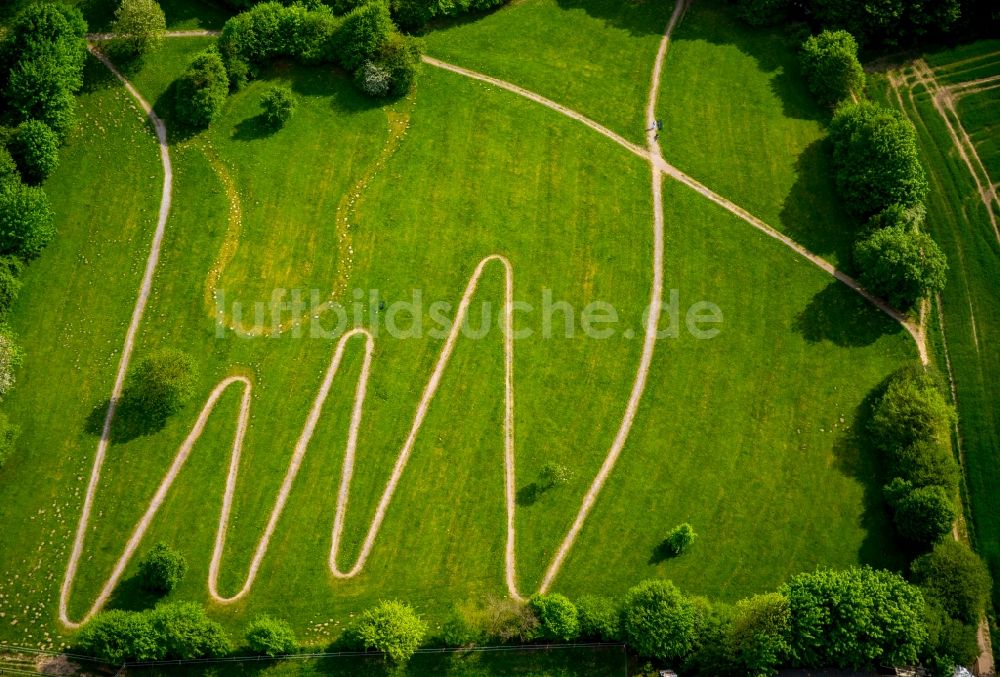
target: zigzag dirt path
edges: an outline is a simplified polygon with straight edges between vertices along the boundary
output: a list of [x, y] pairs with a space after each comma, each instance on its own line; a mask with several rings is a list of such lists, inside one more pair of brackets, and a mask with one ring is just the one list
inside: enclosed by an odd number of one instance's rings
[[[230, 386], [241, 385], [243, 392], [208, 579], [209, 594], [216, 602], [227, 603], [244, 597], [252, 586], [284, 508], [349, 341], [357, 336], [365, 339], [365, 358], [357, 383], [333, 525], [329, 568], [334, 577], [347, 578], [359, 574], [368, 558], [459, 335], [462, 322], [487, 264], [500, 262], [505, 274], [504, 326], [505, 376], [504, 456], [507, 533], [505, 552], [505, 578], [510, 596], [522, 600], [516, 581], [513, 351], [512, 326], [513, 270], [509, 260], [496, 254], [479, 262], [462, 296], [453, 326], [418, 404], [407, 440], [401, 449], [354, 566], [344, 572], [338, 566], [337, 557], [342, 538], [365, 395], [375, 340], [363, 327], [341, 336], [298, 440], [265, 530], [258, 541], [244, 584], [236, 594], [226, 598], [219, 593], [218, 582], [243, 443], [249, 420], [252, 384], [246, 376], [236, 375], [226, 378], [214, 388], [125, 547], [104, 587], [80, 623], [69, 619], [68, 603], [83, 547], [89, 519], [110, 437], [110, 430], [134, 346], [135, 337], [147, 303], [170, 208], [172, 174], [164, 124], [138, 92], [102, 54], [90, 48], [141, 105], [156, 129], [164, 171], [164, 185], [156, 231], [123, 349], [66, 572], [60, 592], [59, 620], [69, 628], [77, 628], [106, 604], [202, 432], [217, 402]], [[579, 512], [547, 570], [539, 589], [544, 593], [551, 587], [620, 455], [633, 424], [651, 366], [662, 302], [664, 223], [661, 186], [664, 173], [681, 182], [785, 244], [862, 295], [904, 325], [915, 336], [922, 360], [927, 361], [923, 338], [902, 315], [865, 291], [859, 284], [823, 260], [664, 161], [653, 128], [661, 74], [671, 33], [686, 9], [686, 0], [678, 0], [661, 42], [654, 65], [646, 114], [649, 129], [646, 150], [578, 113], [513, 84], [426, 57], [426, 63], [490, 83], [529, 98], [585, 124], [650, 162], [654, 210], [653, 280], [642, 354], [630, 396], [615, 438], [598, 473], [583, 498]], [[209, 31], [171, 32], [168, 37], [212, 35]], [[94, 34], [91, 39], [111, 39], [112, 35]]]

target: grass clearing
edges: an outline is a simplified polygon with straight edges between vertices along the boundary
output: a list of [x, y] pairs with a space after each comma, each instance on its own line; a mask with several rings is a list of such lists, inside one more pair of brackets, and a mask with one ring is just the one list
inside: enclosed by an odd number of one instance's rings
[[[648, 164], [583, 125], [508, 92], [425, 65], [412, 98], [387, 108], [368, 106], [340, 73], [277, 64], [262, 80], [230, 97], [220, 121], [208, 132], [170, 143], [175, 178], [172, 213], [134, 359], [165, 345], [191, 352], [200, 366], [199, 396], [160, 430], [115, 428], [69, 610], [78, 619], [91, 604], [210, 390], [227, 375], [242, 374], [254, 382], [251, 417], [222, 564], [220, 594], [238, 591], [338, 336], [328, 315], [319, 324], [330, 335], [220, 336], [208, 295], [217, 284], [246, 308], [278, 288], [360, 301], [359, 325], [387, 319], [366, 302], [369, 289], [388, 303], [422, 297], [424, 305], [402, 321], [433, 327], [432, 301], [456, 302], [481, 259], [499, 253], [513, 262], [515, 298], [537, 309], [515, 316], [536, 338], [515, 340], [517, 578], [522, 593], [534, 592], [616, 433], [640, 356], [642, 316], [651, 285], [652, 215]], [[678, 292], [679, 337], [659, 342], [645, 398], [625, 451], [554, 586], [564, 593], [620, 592], [644, 577], [666, 575], [691, 592], [728, 600], [773, 587], [789, 575], [822, 564], [900, 566], [860, 426], [867, 392], [916, 352], [906, 332], [815, 267], [679, 184], [666, 183], [666, 287]], [[53, 642], [58, 591], [120, 344], [153, 225], [160, 178], [156, 146], [115, 80], [92, 71], [93, 92], [80, 103], [88, 121], [116, 100], [131, 122], [102, 143], [100, 128], [83, 127], [49, 186], [64, 206], [61, 242], [31, 267], [32, 303], [19, 303], [15, 324], [34, 354], [8, 408], [14, 421], [28, 420], [25, 442], [33, 451], [15, 456], [0, 482], [0, 504], [13, 518], [0, 570], [31, 571], [32, 582], [0, 581], [0, 606], [7, 614], [0, 640]], [[257, 580], [246, 599], [208, 609], [235, 634], [256, 613], [288, 617], [308, 647], [325, 647], [362, 610], [380, 599], [405, 598], [430, 620], [433, 634], [454, 602], [504, 594], [503, 343], [495, 325], [504, 287], [500, 268], [494, 265], [480, 283], [469, 324], [493, 327], [481, 339], [458, 342], [366, 567], [352, 580], [334, 580], [326, 565], [353, 391], [362, 360], [360, 341], [350, 345]], [[356, 556], [443, 341], [438, 337], [394, 338], [383, 332], [377, 337], [339, 566], [348, 569]], [[187, 555], [189, 575], [170, 597], [207, 601], [205, 586], [240, 395], [234, 388], [224, 395], [138, 552], [163, 539]], [[623, 331], [600, 341], [575, 334], [544, 339], [546, 295], [579, 311], [596, 299], [614, 305]], [[165, 91], [206, 39], [167, 42], [132, 78], [140, 91], [166, 114]], [[58, 346], [37, 315], [92, 278], [122, 285], [82, 296], [80, 338]], [[284, 129], [265, 134], [256, 120], [261, 89], [274, 81], [293, 85], [300, 108]], [[698, 300], [716, 303], [726, 317], [717, 338], [697, 341], [684, 328], [684, 313]], [[104, 266], [83, 271], [64, 257], [118, 238], [120, 215], [134, 214], [135, 240], [103, 250]], [[688, 556], [664, 560], [658, 545], [672, 525], [691, 521], [701, 538]], [[139, 609], [153, 602], [138, 590], [133, 562], [111, 605]], [[570, 466], [574, 475], [564, 487], [540, 492], [535, 481], [548, 460]], [[86, 166], [105, 142], [129, 155], [128, 163], [100, 155], [100, 168]], [[83, 221], [73, 211], [100, 196], [113, 195]], [[484, 22], [521, 9], [552, 7], [538, 1], [497, 11]], [[596, 89], [589, 84], [574, 95], [596, 107]], [[46, 492], [31, 491], [43, 466]], [[67, 360], [77, 360], [77, 375], [67, 381]]]
[[715, 0], [693, 3], [675, 33], [666, 60], [657, 111], [665, 123], [660, 141], [666, 160], [844, 270], [851, 267], [850, 250], [855, 228], [835, 197], [829, 148], [825, 147], [825, 124], [830, 114], [815, 104], [797, 70], [797, 48], [803, 37], [794, 29], [769, 30], [750, 28], [736, 20], [731, 8]]

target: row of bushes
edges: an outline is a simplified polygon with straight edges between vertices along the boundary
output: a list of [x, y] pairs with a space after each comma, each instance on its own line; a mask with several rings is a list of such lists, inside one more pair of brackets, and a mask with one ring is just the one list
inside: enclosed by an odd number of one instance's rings
[[944, 254], [923, 228], [925, 211], [923, 203], [928, 190], [928, 181], [919, 160], [915, 128], [900, 112], [862, 100], [865, 76], [857, 55], [858, 45], [847, 31], [825, 31], [807, 39], [802, 45], [801, 68], [811, 91], [820, 103], [836, 108], [830, 127], [836, 188], [848, 212], [866, 223], [854, 247], [854, 259], [862, 284], [897, 308], [908, 311], [921, 300], [942, 289], [946, 279], [947, 263]]
[[[84, 38], [87, 27], [79, 10], [62, 4], [40, 2], [29, 5], [19, 12], [0, 43], [0, 206], [0, 401], [9, 393], [14, 383], [14, 371], [22, 360], [22, 352], [12, 332], [3, 322], [19, 294], [21, 287], [20, 276], [26, 262], [36, 257], [55, 235], [54, 218], [47, 195], [40, 185], [57, 166], [60, 146], [75, 122], [75, 93], [82, 87], [86, 45]], [[4, 414], [0, 414], [0, 468], [12, 450], [19, 431]]]

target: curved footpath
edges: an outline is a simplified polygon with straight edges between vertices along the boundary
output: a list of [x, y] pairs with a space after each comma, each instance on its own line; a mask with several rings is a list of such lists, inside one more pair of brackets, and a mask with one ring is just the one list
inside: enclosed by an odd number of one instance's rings
[[[233, 384], [244, 388], [208, 578], [209, 594], [217, 603], [230, 603], [246, 595], [251, 588], [290, 493], [348, 342], [357, 336], [365, 341], [365, 357], [356, 388], [337, 501], [328, 566], [333, 576], [346, 579], [360, 573], [370, 553], [453, 350], [466, 312], [487, 264], [500, 262], [505, 274], [504, 325], [508, 328], [504, 344], [505, 366], [504, 468], [507, 533], [505, 552], [505, 578], [510, 596], [521, 599], [516, 580], [513, 350], [512, 331], [513, 271], [510, 261], [497, 254], [480, 260], [461, 298], [453, 326], [420, 399], [409, 434], [399, 453], [354, 566], [343, 572], [336, 562], [342, 538], [361, 419], [375, 340], [364, 328], [356, 328], [340, 338], [296, 446], [266, 527], [257, 544], [244, 584], [236, 594], [225, 598], [218, 591], [218, 579], [237, 479], [242, 445], [249, 420], [252, 384], [246, 376], [236, 375], [224, 379], [212, 391], [124, 549], [104, 587], [80, 622], [69, 619], [68, 604], [110, 439], [110, 431], [134, 347], [135, 339], [150, 292], [170, 208], [172, 173], [165, 125], [148, 103], [106, 57], [90, 45], [90, 51], [110, 69], [145, 111], [156, 131], [164, 173], [161, 203], [149, 257], [125, 340], [60, 595], [59, 619], [68, 628], [77, 628], [106, 604], [224, 392]], [[906, 327], [916, 340], [922, 361], [928, 361], [922, 333], [902, 315], [863, 289], [856, 281], [752, 215], [664, 161], [655, 130], [655, 108], [670, 35], [686, 9], [686, 0], [678, 0], [659, 46], [653, 69], [647, 105], [647, 148], [643, 148], [573, 110], [510, 83], [424, 56], [426, 63], [512, 91], [589, 126], [650, 163], [654, 216], [653, 279], [642, 353], [628, 401], [616, 435], [600, 469], [583, 498], [578, 513], [544, 575], [539, 591], [547, 592], [557, 576], [626, 443], [642, 397], [653, 358], [663, 290], [664, 228], [662, 181], [664, 174], [683, 183], [798, 253], [863, 296]], [[216, 35], [215, 31], [180, 31], [168, 33], [168, 37]], [[91, 34], [88, 38], [98, 40], [111, 39], [111, 34]]]

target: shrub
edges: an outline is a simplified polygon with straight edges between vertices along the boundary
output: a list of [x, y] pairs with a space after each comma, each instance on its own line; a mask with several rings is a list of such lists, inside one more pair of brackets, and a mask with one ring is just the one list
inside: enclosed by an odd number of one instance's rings
[[166, 29], [166, 22], [164, 13], [155, 0], [121, 0], [121, 4], [116, 11], [112, 30], [117, 36], [116, 41], [131, 55], [141, 55], [158, 46], [163, 39]]
[[912, 579], [923, 591], [928, 600], [938, 605], [952, 617], [965, 623], [974, 625], [978, 623], [988, 603], [991, 589], [990, 575], [985, 564], [968, 546], [953, 539], [943, 539], [934, 546], [932, 551], [917, 558], [911, 565]]
[[273, 656], [296, 653], [297, 648], [297, 642], [291, 627], [286, 621], [272, 618], [266, 615], [260, 615], [247, 625], [245, 636], [250, 650], [257, 654]]
[[726, 648], [734, 663], [738, 664], [749, 675], [775, 675], [775, 668], [785, 661], [791, 649], [789, 642], [791, 613], [788, 599], [780, 593], [767, 593], [738, 601], [726, 636]]
[[281, 127], [291, 118], [296, 108], [296, 100], [290, 88], [281, 86], [272, 86], [266, 91], [261, 100], [261, 106], [266, 123], [273, 127]]
[[937, 604], [930, 602], [927, 606], [926, 622], [928, 638], [921, 663], [932, 670], [935, 675], [950, 677], [955, 674], [955, 666], [972, 664], [980, 653], [977, 638], [977, 624], [966, 624], [953, 618]]
[[3, 467], [7, 459], [14, 450], [15, 443], [20, 431], [19, 426], [10, 422], [6, 414], [0, 412], [0, 468]]
[[832, 143], [835, 178], [840, 196], [849, 209], [859, 216], [869, 216], [895, 204], [910, 208], [922, 202], [928, 191], [927, 179], [919, 160], [914, 127], [900, 112], [866, 101], [858, 103], [845, 103], [838, 107], [830, 125], [830, 138]]
[[13, 158], [10, 153], [4, 145], [0, 143], [0, 189], [9, 182], [20, 183], [21, 177], [18, 168]]
[[729, 605], [717, 602], [713, 603], [706, 599], [697, 597], [692, 599], [695, 609], [695, 633], [696, 637], [694, 649], [685, 660], [683, 666], [685, 674], [721, 676], [728, 675], [741, 675], [744, 670], [733, 664], [726, 647], [726, 639], [729, 634], [732, 621], [732, 609]]
[[150, 624], [166, 659], [188, 660], [200, 658], [210, 658], [223, 656], [230, 651], [229, 639], [221, 626], [208, 618], [203, 608], [192, 602], [175, 602], [160, 605], [148, 612]]
[[949, 444], [951, 426], [955, 418], [954, 410], [945, 400], [940, 388], [933, 378], [919, 367], [914, 369], [905, 368], [897, 372], [890, 378], [884, 393], [879, 397], [874, 405], [870, 428], [876, 443], [885, 451], [890, 452], [922, 440], [931, 440], [943, 445]]
[[196, 56], [186, 71], [175, 83], [174, 102], [175, 116], [182, 124], [194, 129], [206, 128], [220, 113], [227, 97], [229, 86], [229, 78], [219, 53], [214, 47], [210, 47]]
[[387, 95], [389, 91], [391, 82], [391, 76], [388, 70], [379, 64], [367, 60], [358, 70], [355, 74], [355, 81], [360, 90], [371, 97], [379, 98]]
[[389, 12], [388, 5], [378, 0], [375, 0], [356, 8], [346, 15], [334, 38], [335, 49], [339, 61], [344, 68], [354, 71], [367, 61], [374, 61], [395, 30]]
[[420, 60], [420, 44], [417, 39], [394, 32], [382, 48], [379, 56], [378, 65], [389, 74], [388, 94], [392, 96], [403, 96], [409, 92], [416, 75], [416, 70]]
[[23, 353], [12, 331], [3, 325], [0, 329], [0, 400], [7, 396], [15, 383], [14, 371], [21, 363], [23, 359]]
[[640, 654], [668, 661], [679, 661], [693, 649], [695, 638], [695, 608], [670, 581], [652, 579], [644, 581], [630, 589], [625, 596], [623, 607], [623, 628], [627, 643]]
[[621, 622], [621, 611], [617, 602], [608, 597], [596, 596], [583, 596], [576, 601], [580, 627], [580, 636], [589, 639], [598, 639], [610, 642], [620, 641], [622, 637]]
[[927, 233], [898, 226], [893, 226], [876, 230], [856, 243], [854, 249], [855, 262], [861, 271], [860, 279], [865, 286], [888, 301], [892, 305], [905, 310], [913, 307], [920, 299], [925, 298], [943, 289], [946, 281], [947, 263], [946, 257], [932, 238]]
[[831, 106], [853, 94], [860, 94], [864, 88], [865, 75], [857, 56], [858, 46], [851, 34], [843, 30], [833, 31], [825, 30], [818, 35], [811, 36], [803, 42], [800, 60], [802, 70], [811, 91], [821, 103]]
[[398, 601], [383, 601], [378, 606], [363, 613], [356, 632], [366, 648], [370, 647], [387, 654], [391, 661], [398, 664], [406, 662], [419, 646], [427, 631], [427, 626], [410, 606]]
[[183, 578], [187, 569], [186, 560], [181, 554], [161, 542], [154, 546], [139, 563], [139, 575], [143, 589], [156, 594], [165, 594], [171, 592]]
[[905, 207], [899, 204], [893, 204], [872, 216], [866, 224], [866, 228], [869, 233], [879, 229], [897, 226], [909, 230], [919, 230], [923, 228], [926, 216], [926, 208], [921, 202], [911, 207]]
[[691, 525], [687, 523], [682, 523], [671, 530], [664, 542], [666, 549], [675, 556], [681, 555], [693, 544], [697, 537], [696, 533]]
[[151, 623], [149, 613], [118, 610], [113, 610], [99, 613], [83, 627], [77, 639], [78, 648], [85, 654], [93, 656], [108, 664], [118, 665], [127, 660], [138, 661], [160, 660], [164, 657], [163, 648]]
[[56, 168], [58, 161], [59, 140], [55, 133], [43, 122], [36, 120], [28, 120], [20, 124], [15, 130], [10, 142], [10, 151], [25, 181], [34, 184], [42, 182]]
[[123, 398], [129, 404], [154, 419], [166, 418], [177, 411], [193, 394], [197, 377], [193, 360], [186, 354], [177, 349], [160, 349], [144, 359], [130, 373], [126, 383]]
[[18, 297], [22, 284], [19, 278], [23, 266], [20, 260], [13, 256], [0, 257], [0, 319], [6, 316]]
[[538, 638], [540, 624], [538, 619], [528, 606], [510, 598], [490, 598], [483, 609], [478, 613], [478, 623], [486, 637], [503, 642], [515, 642], [524, 643]]
[[789, 600], [791, 663], [801, 667], [831, 667], [862, 669], [879, 663], [893, 665], [910, 665], [916, 663], [918, 652], [927, 638], [924, 621], [925, 605], [920, 591], [896, 574], [864, 567], [840, 571], [822, 570], [796, 575], [778, 590]]
[[939, 486], [930, 486], [914, 488], [909, 482], [902, 481], [888, 484], [887, 498], [894, 511], [894, 522], [901, 535], [918, 544], [930, 545], [949, 532], [956, 517], [954, 502], [945, 489]]
[[951, 497], [958, 493], [960, 469], [951, 451], [934, 440], [919, 440], [907, 446], [897, 449], [892, 456], [893, 475], [905, 479], [915, 487], [934, 486], [942, 486]]
[[555, 640], [569, 640], [579, 636], [580, 630], [579, 614], [575, 605], [563, 595], [554, 593], [555, 594], [536, 594], [532, 596], [529, 602], [530, 607], [539, 620], [543, 637]]
[[23, 259], [30, 259], [36, 257], [54, 236], [53, 216], [47, 196], [40, 188], [25, 185], [16, 181], [9, 180], [0, 185], [0, 255], [13, 254]]
[[572, 473], [567, 466], [552, 461], [543, 464], [539, 477], [539, 485], [544, 489], [548, 489], [566, 485], [572, 477]]

